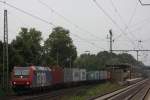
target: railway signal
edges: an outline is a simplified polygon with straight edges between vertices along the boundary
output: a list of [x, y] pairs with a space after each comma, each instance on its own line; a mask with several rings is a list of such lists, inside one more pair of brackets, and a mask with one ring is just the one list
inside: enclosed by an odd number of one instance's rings
[[107, 39], [109, 39], [110, 45], [110, 53], [112, 53], [112, 45], [114, 44], [112, 44], [114, 41], [112, 37], [113, 37], [112, 30], [111, 29], [109, 30], [110, 36], [107, 35]]

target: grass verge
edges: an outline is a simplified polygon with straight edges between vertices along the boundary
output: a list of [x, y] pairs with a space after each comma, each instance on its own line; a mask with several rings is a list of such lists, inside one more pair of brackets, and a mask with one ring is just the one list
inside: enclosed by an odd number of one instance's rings
[[99, 84], [92, 86], [91, 86], [87, 88], [82, 88], [73, 92], [74, 93], [70, 93], [66, 95], [65, 94], [62, 98], [61, 96], [61, 100], [87, 100], [89, 98], [94, 97], [100, 95], [104, 95], [105, 94], [121, 88], [122, 88], [124, 87], [119, 85], [115, 83], [106, 82], [108, 83], [105, 83]]
[[5, 96], [5, 95], [4, 91], [0, 88], [0, 96]]

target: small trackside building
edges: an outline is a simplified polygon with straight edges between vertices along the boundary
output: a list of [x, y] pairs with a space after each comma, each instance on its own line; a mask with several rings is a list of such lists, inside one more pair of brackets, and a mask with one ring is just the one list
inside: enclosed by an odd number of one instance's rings
[[122, 82], [126, 80], [127, 79], [131, 78], [132, 68], [133, 67], [129, 64], [113, 64], [111, 65], [106, 65], [107, 70], [110, 72], [110, 77], [112, 81]]

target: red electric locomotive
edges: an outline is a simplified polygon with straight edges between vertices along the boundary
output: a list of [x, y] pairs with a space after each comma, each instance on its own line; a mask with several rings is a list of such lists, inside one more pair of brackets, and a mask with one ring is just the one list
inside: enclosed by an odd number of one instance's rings
[[12, 75], [12, 79], [11, 81], [12, 87], [16, 89], [17, 88], [34, 88], [43, 87], [50, 86], [51, 84], [52, 79], [51, 76], [51, 69], [48, 67], [43, 67], [37, 66], [39, 67], [31, 66], [29, 67], [14, 67], [14, 69]]

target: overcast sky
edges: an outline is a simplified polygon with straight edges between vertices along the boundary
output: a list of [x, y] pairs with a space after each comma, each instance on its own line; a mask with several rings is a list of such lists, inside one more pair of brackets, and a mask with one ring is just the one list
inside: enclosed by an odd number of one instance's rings
[[[141, 6], [138, 0], [96, 0], [97, 4], [99, 4], [99, 8], [93, 0], [36, 0], [4, 0], [8, 3], [23, 10], [39, 17], [52, 23], [57, 26], [61, 26], [69, 30], [70, 30], [70, 35], [74, 43], [77, 48], [78, 54], [85, 53], [83, 52], [88, 51], [95, 54], [100, 51], [109, 50], [109, 43], [107, 38], [107, 34], [109, 34], [109, 30], [112, 29], [114, 41], [113, 45], [113, 49], [150, 49], [149, 42], [150, 44], [150, 6]], [[6, 9], [8, 10], [9, 37], [9, 42], [16, 37], [17, 33], [20, 31], [20, 27], [27, 27], [29, 28], [34, 27], [42, 32], [42, 36], [44, 40], [48, 37], [53, 27], [50, 25], [31, 17], [8, 6], [0, 3], [0, 40], [2, 40], [3, 34], [3, 10]], [[139, 60], [143, 61], [146, 65], [150, 64], [150, 52], [141, 52], [140, 55]], [[150, 3], [150, 0], [141, 0], [145, 3]], [[128, 52], [135, 56], [136, 58], [136, 52]], [[142, 40], [142, 43], [138, 43], [138, 40]], [[41, 3], [45, 3], [48, 7], [45, 6]], [[53, 8], [53, 11], [49, 9], [49, 8]]]

